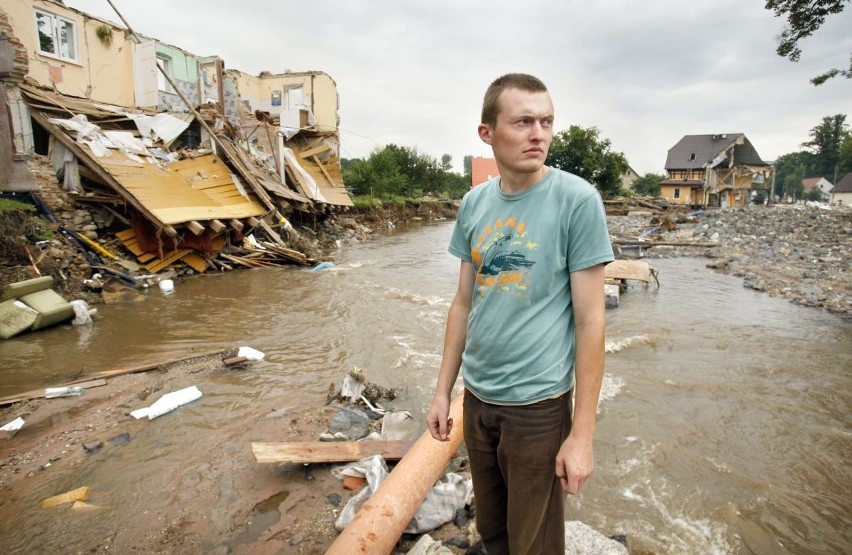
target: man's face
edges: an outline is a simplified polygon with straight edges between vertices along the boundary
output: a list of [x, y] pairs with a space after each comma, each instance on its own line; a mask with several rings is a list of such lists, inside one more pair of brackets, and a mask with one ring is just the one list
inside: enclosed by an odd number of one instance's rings
[[480, 124], [479, 133], [483, 141], [491, 145], [496, 159], [501, 169], [501, 173], [506, 171], [522, 174], [534, 173], [541, 169], [545, 161], [553, 135], [554, 108], [550, 96], [547, 92], [533, 92], [512, 88], [503, 91], [499, 98], [499, 111], [496, 123], [493, 127], [485, 124]]

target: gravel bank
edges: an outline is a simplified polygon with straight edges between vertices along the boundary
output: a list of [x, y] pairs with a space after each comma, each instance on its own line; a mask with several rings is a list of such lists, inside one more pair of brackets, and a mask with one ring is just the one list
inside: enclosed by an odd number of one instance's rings
[[[650, 246], [660, 242], [677, 242], [718, 243], [717, 247], [687, 247], [658, 245], [643, 250], [643, 256], [648, 259], [683, 256], [703, 256], [709, 258], [708, 267], [743, 278], [744, 287], [766, 292], [771, 296], [787, 298], [792, 302], [806, 306], [821, 308], [838, 315], [846, 322], [852, 322], [852, 276], [850, 260], [852, 253], [852, 209], [845, 207], [830, 208], [808, 205], [774, 205], [702, 211], [691, 215], [663, 219], [674, 220], [674, 230], [652, 232], [645, 239]], [[661, 224], [659, 216], [640, 211], [624, 216], [608, 217], [611, 235], [616, 238], [636, 238], [644, 232]]]

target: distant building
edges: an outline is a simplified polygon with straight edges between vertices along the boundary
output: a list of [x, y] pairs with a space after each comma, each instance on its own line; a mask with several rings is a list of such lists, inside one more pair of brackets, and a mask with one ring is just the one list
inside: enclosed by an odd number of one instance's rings
[[497, 159], [491, 158], [476, 157], [471, 159], [471, 188], [481, 184], [491, 179], [499, 176], [499, 171], [496, 160]]
[[830, 204], [848, 206], [852, 206], [852, 172], [845, 175], [830, 191]]
[[829, 198], [829, 192], [833, 186], [828, 180], [823, 177], [809, 177], [802, 180], [803, 189], [805, 194], [806, 195], [815, 188], [819, 189], [821, 193], [821, 200], [825, 200]]
[[668, 177], [661, 182], [660, 196], [667, 199], [672, 204], [692, 206], [736, 207], [748, 204], [753, 190], [765, 190], [771, 185], [773, 169], [771, 164], [762, 160], [750, 141], [741, 133], [725, 134], [687, 135], [669, 150], [665, 167]]
[[627, 169], [621, 176], [621, 187], [624, 189], [628, 189], [632, 190], [634, 183], [641, 177], [633, 168], [628, 165]]

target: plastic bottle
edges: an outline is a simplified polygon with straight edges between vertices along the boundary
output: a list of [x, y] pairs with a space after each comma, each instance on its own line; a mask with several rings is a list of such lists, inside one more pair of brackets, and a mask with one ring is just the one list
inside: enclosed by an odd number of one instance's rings
[[82, 387], [78, 386], [63, 387], [47, 388], [45, 390], [45, 398], [52, 398], [69, 396], [80, 395], [86, 390]]

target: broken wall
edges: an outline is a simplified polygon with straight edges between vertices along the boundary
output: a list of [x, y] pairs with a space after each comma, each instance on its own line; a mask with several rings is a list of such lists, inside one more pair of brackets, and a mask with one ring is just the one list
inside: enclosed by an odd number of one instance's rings
[[[235, 82], [246, 108], [250, 111], [261, 110], [277, 117], [282, 112], [297, 112], [300, 105], [309, 107], [314, 120], [313, 124], [302, 119], [299, 127], [312, 126], [316, 131], [333, 133], [338, 131], [338, 97], [336, 83], [330, 76], [322, 72], [309, 72], [274, 74], [263, 73], [259, 76], [252, 76], [239, 71], [229, 70], [228, 74]], [[293, 114], [292, 121], [297, 123], [299, 114]], [[287, 120], [288, 116], [282, 113], [282, 121]]]
[[[3, 10], [7, 13], [16, 36], [27, 50], [29, 61], [29, 77], [64, 94], [86, 98], [106, 103], [128, 106], [134, 105], [132, 50], [130, 42], [123, 29], [111, 23], [66, 7], [62, 3], [45, 0], [3, 0]], [[36, 12], [42, 13], [44, 25], [51, 21], [61, 22], [64, 35], [60, 37], [48, 37], [45, 31], [38, 33]], [[111, 43], [107, 45], [97, 36], [100, 26], [109, 31]], [[61, 44], [54, 44], [54, 38]], [[55, 54], [45, 51], [54, 50]]]

